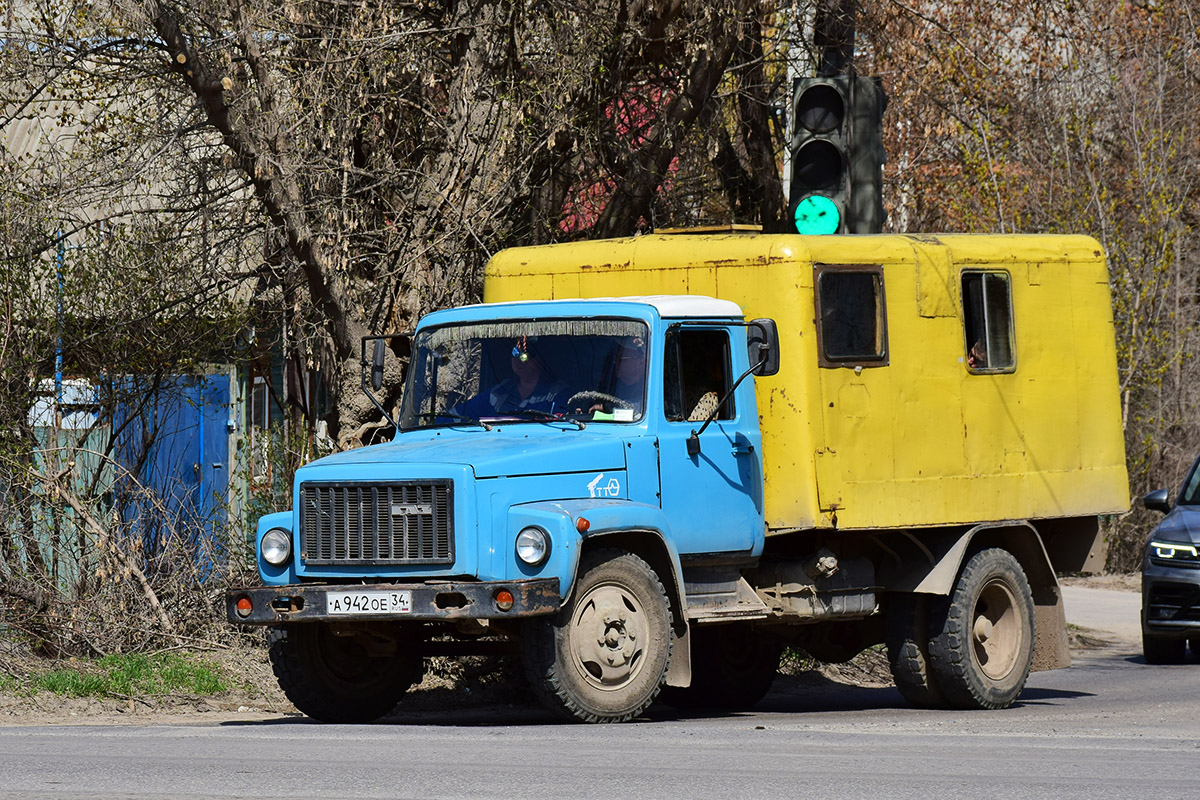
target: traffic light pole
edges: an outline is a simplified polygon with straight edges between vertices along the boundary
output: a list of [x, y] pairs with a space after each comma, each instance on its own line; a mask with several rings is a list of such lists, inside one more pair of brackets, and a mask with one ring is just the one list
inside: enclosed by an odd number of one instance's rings
[[822, 77], [830, 77], [840, 75], [852, 75], [856, 28], [856, 0], [817, 0], [814, 24], [814, 45], [821, 50], [821, 62], [816, 73]]

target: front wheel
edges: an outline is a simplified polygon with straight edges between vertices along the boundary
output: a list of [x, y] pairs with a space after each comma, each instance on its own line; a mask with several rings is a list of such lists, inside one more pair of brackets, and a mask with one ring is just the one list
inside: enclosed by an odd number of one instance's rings
[[374, 721], [391, 711], [410, 687], [423, 678], [423, 659], [418, 655], [396, 652], [396, 641], [383, 641], [366, 631], [351, 631], [349, 635], [339, 635], [326, 623], [305, 623], [272, 628], [268, 630], [269, 657], [279, 684], [287, 698], [304, 714], [319, 721], [331, 723], [362, 723]]
[[966, 709], [996, 709], [1010, 706], [1023, 689], [1032, 664], [1034, 640], [1034, 613], [1031, 592], [1023, 570], [1016, 558], [1004, 549], [992, 548], [977, 553], [969, 559], [960, 574], [950, 597], [942, 603], [935, 620], [929, 645], [931, 666], [938, 685], [951, 706]]
[[643, 712], [656, 698], [666, 673], [671, 653], [670, 613], [664, 587], [650, 566], [637, 555], [618, 549], [599, 549], [583, 555], [572, 599], [555, 617], [534, 619], [526, 622], [523, 643], [525, 667], [533, 689], [543, 704], [561, 716], [585, 722], [616, 722], [630, 720]]
[[1167, 665], [1184, 663], [1186, 656], [1186, 642], [1184, 638], [1158, 635], [1143, 630], [1143, 652], [1146, 662], [1153, 665]]

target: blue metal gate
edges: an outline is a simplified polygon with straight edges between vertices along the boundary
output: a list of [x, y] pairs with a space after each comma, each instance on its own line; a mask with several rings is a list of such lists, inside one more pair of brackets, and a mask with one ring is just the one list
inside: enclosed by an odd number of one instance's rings
[[225, 530], [228, 519], [230, 471], [230, 383], [227, 374], [203, 376], [179, 376], [168, 379], [149, 396], [118, 404], [112, 426], [118, 437], [114, 450], [118, 464], [117, 501], [130, 535], [138, 538], [148, 567], [154, 568], [173, 539], [186, 545], [201, 578], [225, 557]]

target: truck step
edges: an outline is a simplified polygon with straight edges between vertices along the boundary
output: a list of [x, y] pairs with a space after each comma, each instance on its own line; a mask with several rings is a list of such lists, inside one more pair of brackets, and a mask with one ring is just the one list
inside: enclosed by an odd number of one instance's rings
[[743, 577], [734, 570], [691, 570], [686, 574], [685, 583], [687, 598], [687, 616], [690, 621], [705, 622], [711, 621], [764, 619], [771, 616], [771, 611]]

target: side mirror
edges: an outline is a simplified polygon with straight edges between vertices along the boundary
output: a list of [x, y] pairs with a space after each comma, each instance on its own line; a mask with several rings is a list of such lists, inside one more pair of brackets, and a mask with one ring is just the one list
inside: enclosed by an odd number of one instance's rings
[[1171, 508], [1167, 489], [1159, 489], [1146, 494], [1143, 498], [1143, 504], [1146, 509], [1159, 511], [1163, 513], [1169, 513]]
[[749, 322], [747, 328], [748, 354], [753, 374], [760, 377], [778, 374], [780, 366], [779, 339], [775, 320], [768, 318], [759, 318]]
[[[388, 352], [388, 341], [395, 343], [398, 339], [407, 341], [411, 346], [411, 334], [398, 333], [379, 336], [363, 336], [360, 341], [361, 388], [367, 397], [393, 427], [398, 426], [375, 393], [382, 388]], [[367, 358], [367, 343], [372, 342], [371, 360]]]
[[381, 389], [384, 375], [384, 367], [386, 355], [386, 342], [382, 339], [376, 339], [374, 343], [371, 367], [371, 384], [373, 389], [377, 391]]

